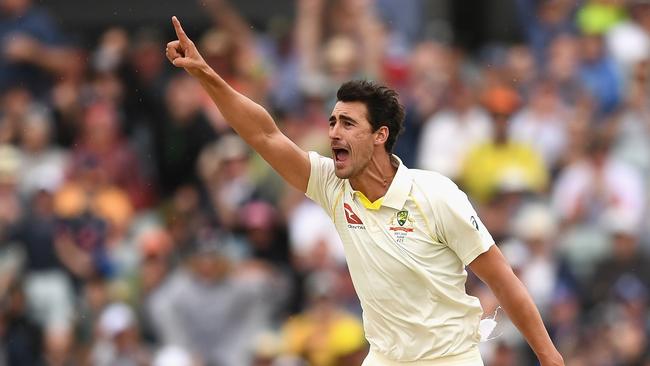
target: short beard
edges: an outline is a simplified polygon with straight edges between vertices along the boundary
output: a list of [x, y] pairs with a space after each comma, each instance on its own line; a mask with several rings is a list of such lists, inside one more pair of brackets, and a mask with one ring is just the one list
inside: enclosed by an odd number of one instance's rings
[[354, 168], [356, 167], [351, 167], [351, 169], [349, 173], [344, 175], [340, 173], [343, 173], [339, 170], [335, 169], [335, 175], [340, 179], [349, 179], [353, 178], [365, 170], [368, 166], [371, 163], [372, 159], [369, 159], [366, 163], [366, 164], [360, 167]]
[[348, 174], [341, 174], [344, 173], [339, 170], [335, 169], [335, 175], [340, 179], [348, 179], [353, 175], [353, 171]]

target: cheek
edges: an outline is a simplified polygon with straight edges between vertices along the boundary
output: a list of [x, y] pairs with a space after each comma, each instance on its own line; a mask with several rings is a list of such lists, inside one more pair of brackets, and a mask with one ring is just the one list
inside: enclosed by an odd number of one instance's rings
[[363, 152], [364, 156], [368, 157], [372, 156], [374, 149], [374, 136], [371, 134], [365, 134], [361, 140], [360, 144], [360, 148]]
[[373, 135], [369, 133], [365, 132], [357, 132], [352, 135], [352, 139], [354, 146], [353, 145], [354, 150], [358, 153], [367, 154], [368, 152], [372, 152], [373, 148]]

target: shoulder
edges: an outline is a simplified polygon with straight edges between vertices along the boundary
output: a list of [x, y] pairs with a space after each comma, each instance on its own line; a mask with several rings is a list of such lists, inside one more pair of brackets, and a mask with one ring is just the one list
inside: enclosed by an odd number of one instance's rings
[[317, 152], [315, 151], [308, 151], [309, 158], [312, 164], [317, 164], [324, 167], [329, 168], [334, 171], [334, 162], [332, 158], [330, 158], [323, 156]]
[[310, 174], [307, 186], [306, 193], [307, 197], [318, 203], [323, 208], [331, 209], [330, 205], [336, 196], [336, 192], [339, 192], [344, 185], [344, 180], [336, 176], [335, 171], [334, 163], [333, 159], [325, 157], [313, 151], [309, 151], [310, 169]]
[[413, 184], [420, 193], [426, 196], [428, 201], [432, 204], [440, 203], [451, 199], [462, 192], [454, 182], [449, 178], [438, 172], [418, 169], [408, 169], [413, 179]]
[[343, 179], [338, 178], [335, 173], [335, 168], [333, 158], [325, 157], [314, 151], [309, 151], [308, 153], [311, 166], [311, 175], [319, 175], [323, 179], [329, 184], [340, 185], [343, 183]]
[[455, 125], [455, 120], [454, 116], [452, 112], [448, 110], [442, 110], [430, 117], [426, 120], [423, 126], [423, 131], [430, 134], [437, 133], [448, 130], [453, 129]]
[[166, 277], [162, 283], [153, 293], [152, 298], [155, 299], [154, 303], [159, 303], [166, 301], [181, 299], [185, 298], [186, 294], [192, 286], [192, 281], [191, 276], [186, 269], [176, 269]]

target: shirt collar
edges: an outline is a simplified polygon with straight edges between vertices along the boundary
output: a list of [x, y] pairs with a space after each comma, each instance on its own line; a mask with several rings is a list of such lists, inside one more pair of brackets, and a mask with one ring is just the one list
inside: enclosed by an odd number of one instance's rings
[[396, 155], [392, 155], [392, 159], [398, 163], [398, 169], [395, 176], [384, 197], [385, 197], [381, 205], [401, 210], [404, 206], [412, 187], [412, 179], [408, 169]]
[[[398, 168], [396, 173], [385, 195], [376, 201], [380, 201], [382, 206], [389, 207], [400, 211], [404, 206], [412, 187], [412, 178], [407, 167], [402, 162], [400, 158], [395, 155], [391, 155], [391, 159], [393, 163], [397, 164]], [[353, 199], [356, 192], [350, 185], [349, 180], [345, 179], [345, 184], [348, 191]]]

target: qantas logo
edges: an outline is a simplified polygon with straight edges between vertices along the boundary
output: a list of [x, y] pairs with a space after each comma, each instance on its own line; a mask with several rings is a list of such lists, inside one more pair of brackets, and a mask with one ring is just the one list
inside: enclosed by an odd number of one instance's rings
[[357, 225], [363, 225], [363, 223], [359, 217], [354, 213], [352, 209], [348, 203], [344, 203], [344, 210], [346, 218], [348, 224]]

